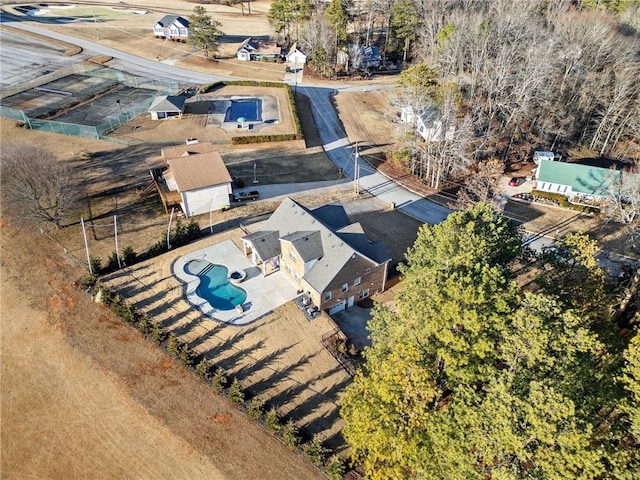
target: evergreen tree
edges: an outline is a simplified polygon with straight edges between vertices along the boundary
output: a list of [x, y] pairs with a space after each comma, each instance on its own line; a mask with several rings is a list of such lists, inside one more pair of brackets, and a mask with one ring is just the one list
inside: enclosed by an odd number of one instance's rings
[[234, 378], [229, 390], [229, 400], [235, 404], [239, 404], [243, 403], [244, 399], [244, 393], [237, 378]]
[[346, 0], [332, 0], [327, 6], [324, 13], [326, 19], [336, 35], [338, 45], [345, 45], [348, 39], [347, 28], [349, 20], [347, 4]]
[[415, 30], [418, 19], [417, 18], [413, 0], [397, 0], [393, 5], [391, 9], [391, 20], [390, 24], [392, 37], [396, 39], [400, 44], [403, 55], [403, 64], [407, 59], [407, 55], [412, 41], [416, 38]]
[[[617, 387], [615, 378], [622, 365], [619, 345], [610, 341], [609, 322], [599, 322], [599, 332], [575, 302], [567, 301], [562, 291], [522, 292], [511, 278], [510, 265], [522, 257], [520, 230], [482, 203], [468, 211], [455, 213], [439, 226], [423, 226], [403, 268], [404, 284], [396, 298], [394, 311], [377, 305], [369, 326], [373, 345], [364, 352], [366, 363], [345, 393], [341, 413], [345, 421], [343, 433], [355, 460], [371, 479], [504, 478], [626, 478], [640, 467], [636, 434], [628, 427], [637, 417], [637, 340], [626, 352], [627, 365], [623, 377], [627, 392]], [[567, 241], [579, 263], [568, 262], [572, 275], [564, 286], [577, 295], [585, 295], [576, 279], [581, 278], [586, 292], [600, 292], [600, 275], [590, 260], [588, 245], [577, 237]]]
[[192, 44], [203, 51], [205, 58], [214, 57], [219, 47], [219, 37], [224, 33], [219, 30], [221, 24], [210, 17], [204, 7], [200, 6], [196, 6], [188, 20], [189, 20], [190, 32], [189, 39]]

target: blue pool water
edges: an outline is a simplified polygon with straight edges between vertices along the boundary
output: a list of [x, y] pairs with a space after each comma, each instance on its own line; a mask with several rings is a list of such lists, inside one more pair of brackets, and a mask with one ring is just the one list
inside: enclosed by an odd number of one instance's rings
[[231, 310], [244, 303], [247, 296], [246, 291], [230, 283], [228, 279], [228, 269], [224, 266], [213, 264], [205, 260], [192, 260], [185, 264], [185, 271], [190, 274], [198, 276], [200, 280], [196, 293], [202, 298], [209, 302], [211, 306], [219, 310]]
[[245, 121], [249, 122], [254, 121], [261, 121], [261, 99], [247, 99], [243, 100], [235, 100], [231, 101], [231, 105], [227, 110], [224, 122], [237, 122], [238, 118], [244, 117]]

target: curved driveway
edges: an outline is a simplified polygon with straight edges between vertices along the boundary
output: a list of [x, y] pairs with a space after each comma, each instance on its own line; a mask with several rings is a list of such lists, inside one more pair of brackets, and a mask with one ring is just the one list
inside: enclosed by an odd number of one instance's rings
[[[198, 72], [143, 58], [106, 46], [22, 22], [20, 17], [3, 12], [0, 21], [13, 27], [76, 45], [93, 54], [110, 56], [116, 59], [116, 67], [135, 74], [189, 84], [204, 84], [231, 78]], [[355, 154], [331, 101], [331, 96], [338, 90], [322, 86], [298, 85], [297, 88], [310, 99], [313, 114], [325, 151], [332, 162], [350, 179], [354, 179], [355, 163]], [[432, 223], [442, 222], [451, 211], [447, 208], [429, 201], [407, 190], [379, 173], [360, 158], [357, 158], [360, 176], [359, 187], [366, 190], [388, 205], [394, 205], [401, 211], [423, 222]], [[309, 185], [300, 184], [299, 190], [308, 189]]]

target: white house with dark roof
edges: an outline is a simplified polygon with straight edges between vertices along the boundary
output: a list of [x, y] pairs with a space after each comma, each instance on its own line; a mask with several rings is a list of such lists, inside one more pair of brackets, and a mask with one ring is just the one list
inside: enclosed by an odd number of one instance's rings
[[411, 106], [403, 107], [400, 110], [400, 118], [402, 122], [415, 126], [417, 132], [426, 142], [437, 142], [443, 140], [453, 140], [455, 132], [455, 125], [449, 125], [447, 126], [442, 123], [441, 117], [435, 105], [431, 105], [426, 108], [419, 110]]
[[153, 27], [153, 32], [156, 37], [187, 42], [189, 35], [189, 21], [180, 16], [176, 15], [164, 15]]
[[207, 213], [229, 207], [232, 190], [232, 179], [219, 152], [214, 150], [212, 143], [196, 143], [164, 148], [161, 156], [148, 159], [147, 163], [150, 169], [152, 177], [156, 180], [159, 193], [166, 209], [173, 205], [179, 205], [182, 210], [187, 217]]
[[282, 49], [274, 43], [263, 42], [263, 41], [249, 37], [242, 42], [236, 53], [237, 59], [241, 61], [249, 61], [265, 59], [269, 59], [274, 60], [280, 57]]
[[310, 298], [313, 304], [333, 315], [386, 288], [388, 269], [391, 259], [382, 242], [370, 242], [359, 223], [352, 223], [341, 205], [330, 205], [310, 210], [287, 197], [266, 222], [263, 228], [242, 238], [244, 253], [250, 256], [253, 264], [260, 267], [264, 276], [282, 268]]
[[286, 62], [291, 64], [300, 66], [301, 67], [306, 63], [307, 57], [298, 47], [296, 41], [291, 47], [286, 55]]
[[154, 99], [148, 110], [153, 120], [158, 120], [174, 118], [181, 118], [185, 108], [186, 96], [171, 96], [165, 95], [163, 96], [159, 96]]

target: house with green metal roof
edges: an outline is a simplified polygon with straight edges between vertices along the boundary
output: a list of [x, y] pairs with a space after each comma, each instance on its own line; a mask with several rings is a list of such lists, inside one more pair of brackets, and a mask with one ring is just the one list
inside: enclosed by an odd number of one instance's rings
[[536, 173], [536, 189], [542, 191], [564, 195], [571, 201], [598, 201], [609, 195], [611, 184], [620, 181], [620, 171], [571, 163], [547, 160], [540, 160]]

